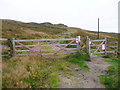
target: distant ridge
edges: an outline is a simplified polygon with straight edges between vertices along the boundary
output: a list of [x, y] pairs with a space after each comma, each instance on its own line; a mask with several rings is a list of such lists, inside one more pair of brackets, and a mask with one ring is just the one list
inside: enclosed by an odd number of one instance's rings
[[[32, 38], [30, 39], [39, 38], [58, 38], [62, 35], [69, 35], [69, 38], [74, 38], [79, 35], [82, 37], [84, 37], [88, 36], [94, 39], [97, 39], [97, 32], [95, 31], [87, 30], [75, 27], [70, 27], [61, 23], [57, 24], [53, 24], [49, 22], [40, 23], [32, 22], [27, 22], [27, 23], [20, 21], [12, 20], [8, 19], [0, 19], [1, 20], [2, 20], [2, 26], [3, 24], [2, 31], [2, 37], [5, 38], [10, 38], [25, 39], [30, 38], [28, 39]], [[111, 39], [113, 40], [117, 40], [118, 38], [118, 33], [101, 32], [100, 33], [100, 38], [106, 37]], [[67, 36], [64, 37], [67, 38]]]

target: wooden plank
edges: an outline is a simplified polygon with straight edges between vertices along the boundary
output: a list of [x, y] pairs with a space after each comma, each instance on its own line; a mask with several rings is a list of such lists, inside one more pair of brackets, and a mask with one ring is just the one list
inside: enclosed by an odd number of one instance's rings
[[113, 44], [117, 44], [119, 42], [108, 42], [106, 43]]
[[[26, 46], [31, 47], [38, 46], [42, 46], [40, 45], [27, 45]], [[24, 46], [18, 45], [14, 46], [17, 47], [22, 47]]]
[[16, 56], [21, 56], [32, 55], [38, 55], [35, 53], [33, 54], [16, 54]]
[[116, 50], [111, 49], [107, 49], [107, 51], [119, 51], [115, 49]]
[[[30, 50], [16, 50], [16, 52], [30, 52]], [[37, 51], [41, 51], [39, 50], [34, 50]]]
[[91, 40], [91, 42], [95, 42], [106, 41], [104, 39], [102, 40]]
[[9, 39], [4, 38], [0, 38], [0, 41], [5, 41]]
[[109, 47], [118, 47], [116, 46], [106, 46]]
[[10, 47], [7, 45], [0, 45], [0, 47]]
[[8, 54], [3, 54], [5, 55], [1, 55], [4, 56], [11, 56]]
[[[64, 45], [68, 45], [66, 44], [49, 44], [45, 45], [25, 45], [29, 47], [40, 46], [46, 46], [57, 45], [61, 45], [59, 46]], [[22, 47], [24, 46], [18, 45], [14, 46], [17, 47]], [[69, 44], [72, 45], [77, 45], [75, 44]]]
[[90, 45], [91, 47], [100, 46], [102, 45]]
[[[35, 53], [31, 54], [15, 54], [18, 56], [31, 55], [38, 55]], [[57, 53], [58, 55], [61, 54], [66, 54], [77, 53], [77, 51], [75, 52], [67, 52], [61, 53]], [[42, 55], [52, 55], [54, 53], [42, 53]]]
[[72, 39], [38, 39], [26, 40], [13, 40], [16, 41], [20, 42], [24, 42], [37, 41], [57, 41], [70, 40], [75, 40], [75, 38], [70, 38]]
[[[73, 52], [67, 52], [61, 53], [57, 53], [57, 55], [62, 54], [68, 54], [73, 53], [77, 53], [77, 51]], [[42, 55], [52, 55], [54, 53], [42, 53]]]
[[90, 51], [102, 50], [103, 49], [90, 49]]
[[[60, 49], [42, 49], [40, 50], [34, 50], [37, 51], [53, 51], [51, 50], [55, 51]], [[16, 50], [16, 52], [30, 52], [30, 50]], [[65, 50], [78, 50], [75, 48], [65, 48]]]

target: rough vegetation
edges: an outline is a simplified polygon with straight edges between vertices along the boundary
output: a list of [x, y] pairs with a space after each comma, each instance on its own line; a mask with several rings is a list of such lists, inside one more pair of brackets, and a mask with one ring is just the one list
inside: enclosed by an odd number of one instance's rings
[[77, 61], [77, 63], [80, 68], [84, 70], [88, 70], [89, 69], [87, 65], [86, 63], [85, 65], [84, 59], [79, 60], [80, 56], [78, 55], [72, 56], [75, 56], [71, 59], [76, 59], [75, 64], [69, 57], [62, 59], [46, 59], [39, 56], [31, 56], [19, 57], [15, 57], [8, 59], [10, 58], [3, 58], [3, 87], [6, 88], [13, 88], [11, 87], [18, 88], [28, 88], [26, 87], [33, 88], [55, 88], [59, 87], [60, 83], [60, 78], [59, 76], [67, 72], [69, 77], [70, 72], [73, 72], [71, 68], [68, 67], [72, 65], [73, 62], [75, 65]]
[[120, 65], [120, 59], [116, 58], [110, 58], [110, 57], [105, 60], [105, 61], [111, 64], [108, 68], [108, 73], [106, 75], [102, 75], [101, 74], [100, 79], [103, 84], [105, 84], [106, 88], [119, 88], [119, 83], [120, 83], [119, 79], [120, 73], [118, 71], [120, 68], [119, 63]]
[[[68, 87], [75, 88], [91, 88], [89, 87], [96, 88], [104, 87], [109, 88], [117, 88], [118, 86], [118, 67], [119, 59], [116, 58], [110, 54], [110, 55], [104, 57], [104, 59], [103, 58], [91, 59], [90, 58], [87, 54], [83, 53], [84, 54], [71, 54], [66, 57], [67, 58], [57, 59], [46, 59], [39, 56], [26, 56], [16, 57], [18, 56], [12, 57], [3, 57], [2, 60], [2, 66], [3, 73], [2, 77], [3, 81], [2, 86], [3, 84], [3, 88], [56, 88], [60, 87], [61, 88], [70, 88]], [[37, 23], [33, 22], [29, 23], [19, 22], [21, 21], [8, 20], [4, 19], [3, 21], [2, 34], [2, 38], [6, 38], [27, 39], [35, 39], [40, 38], [38, 39], [45, 38], [74, 38], [79, 35], [82, 37], [84, 37], [88, 36], [92, 39], [97, 39], [97, 33], [92, 31], [81, 29], [80, 28], [68, 27], [67, 25], [61, 24], [53, 24], [49, 22], [41, 23]], [[117, 34], [113, 33], [109, 33], [101, 32], [100, 37], [101, 40], [102, 39], [106, 36], [109, 41], [118, 41], [118, 37]], [[106, 69], [108, 65], [107, 62], [111, 64], [110, 65], [106, 71]], [[100, 78], [101, 84], [99, 81], [98, 76], [100, 76]], [[67, 42], [60, 42], [61, 44], [64, 43], [69, 43]], [[106, 59], [107, 58], [106, 62], [103, 60]], [[68, 48], [72, 46], [67, 47]], [[92, 86], [91, 84], [92, 81]]]

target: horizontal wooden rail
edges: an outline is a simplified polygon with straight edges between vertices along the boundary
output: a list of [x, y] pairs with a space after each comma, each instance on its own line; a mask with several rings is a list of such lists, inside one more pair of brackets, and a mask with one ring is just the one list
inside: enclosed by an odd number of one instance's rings
[[0, 41], [5, 41], [9, 39], [4, 38], [0, 38]]
[[4, 57], [5, 56], [11, 56], [8, 54], [3, 54], [2, 56]]
[[116, 46], [106, 46], [109, 47], [118, 47]]
[[37, 41], [60, 41], [71, 40], [75, 40], [75, 38], [70, 38], [72, 39], [38, 39], [26, 40], [14, 40], [12, 41], [24, 42]]
[[102, 45], [89, 45], [92, 47], [100, 46]]
[[117, 50], [107, 49], [107, 51], [119, 51]]
[[90, 40], [91, 42], [95, 42], [106, 41], [104, 39], [102, 40]]
[[[63, 54], [67, 54], [76, 53], [78, 52], [76, 51], [72, 52], [67, 52], [61, 53], [57, 53], [57, 55]], [[54, 53], [41, 53], [44, 55], [52, 55]]]
[[0, 45], [0, 47], [10, 47], [7, 45]]
[[90, 51], [102, 50], [103, 49], [90, 49]]
[[117, 44], [119, 42], [108, 42], [106, 43], [113, 44]]
[[[34, 50], [37, 51], [55, 51], [60, 49], [42, 49], [40, 50]], [[30, 50], [14, 50], [17, 52], [30, 52]], [[75, 48], [65, 48], [65, 50], [78, 50]]]
[[[66, 44], [48, 44], [50, 45], [46, 44], [48, 45], [25, 45], [29, 47], [40, 46], [49, 46], [54, 45], [52, 46], [57, 45], [61, 45], [59, 46], [64, 45], [68, 45]], [[17, 47], [22, 47], [24, 46], [18, 45], [14, 46]], [[69, 44], [72, 45], [77, 45], [75, 44]]]

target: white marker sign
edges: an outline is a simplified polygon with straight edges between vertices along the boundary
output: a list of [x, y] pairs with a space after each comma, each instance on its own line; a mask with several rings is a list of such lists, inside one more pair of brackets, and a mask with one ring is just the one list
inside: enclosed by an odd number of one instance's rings
[[89, 41], [89, 44], [91, 44], [91, 41]]
[[80, 42], [80, 36], [77, 36], [76, 41], [76, 43]]
[[102, 50], [105, 50], [105, 44], [102, 45]]

